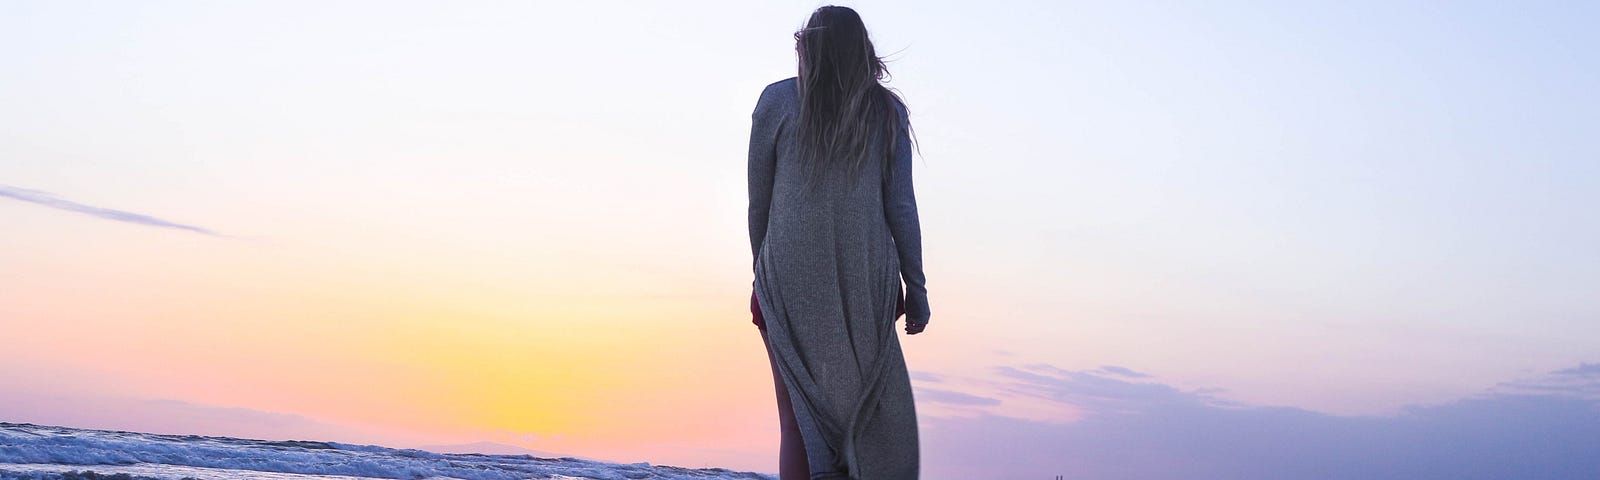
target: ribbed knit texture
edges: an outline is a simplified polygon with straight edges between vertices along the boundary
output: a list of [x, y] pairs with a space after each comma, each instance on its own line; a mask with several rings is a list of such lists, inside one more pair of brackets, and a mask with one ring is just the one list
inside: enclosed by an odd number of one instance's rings
[[[845, 171], [826, 172], [816, 192], [804, 191], [796, 131], [800, 105], [794, 77], [766, 86], [753, 112], [749, 156], [749, 222], [755, 289], [769, 342], [792, 401], [814, 479], [831, 478], [893, 480], [918, 478], [919, 448], [914, 400], [896, 326], [895, 303], [904, 291], [906, 322], [925, 323], [930, 317], [922, 268], [920, 230], [912, 184], [910, 136], [899, 137], [888, 180], [879, 168], [863, 168], [858, 182], [851, 184]], [[906, 121], [905, 109], [897, 105], [902, 123]], [[881, 147], [869, 153], [882, 156]]]

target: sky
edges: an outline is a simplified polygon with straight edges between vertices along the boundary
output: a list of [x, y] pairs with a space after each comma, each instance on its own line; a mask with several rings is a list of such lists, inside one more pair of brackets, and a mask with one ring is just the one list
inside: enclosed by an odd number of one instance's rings
[[[0, 2], [0, 322], [8, 358], [0, 367], [0, 421], [181, 433], [350, 441], [403, 447], [487, 441], [615, 461], [775, 471], [778, 431], [771, 373], [748, 309], [750, 281], [744, 167], [752, 108], [764, 85], [795, 75], [792, 33], [820, 2]], [[932, 318], [927, 333], [902, 338], [918, 402], [924, 470], [930, 477], [1040, 478], [1060, 474], [1156, 480], [1199, 471], [1241, 480], [1317, 471], [1329, 478], [1465, 478], [1521, 461], [1553, 466], [1544, 478], [1594, 478], [1598, 421], [1600, 372], [1600, 103], [1595, 4], [1580, 2], [881, 2], [854, 2], [909, 107], [921, 150], [914, 166]], [[1266, 455], [1216, 449], [1217, 437], [1263, 448]], [[1424, 446], [1410, 438], [1462, 438]]]

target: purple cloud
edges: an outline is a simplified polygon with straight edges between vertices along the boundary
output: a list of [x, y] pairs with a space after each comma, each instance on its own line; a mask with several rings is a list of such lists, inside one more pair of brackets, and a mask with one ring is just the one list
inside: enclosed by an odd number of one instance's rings
[[1148, 378], [1150, 375], [1142, 373], [1123, 367], [1117, 366], [1105, 365], [1100, 368], [1100, 372], [1132, 378]]
[[990, 406], [998, 405], [1002, 402], [997, 399], [960, 392], [927, 388], [916, 388], [915, 398], [920, 401], [927, 401], [959, 405]]
[[1600, 379], [1600, 363], [1592, 364], [1582, 362], [1579, 366], [1556, 371], [1551, 373], [1558, 375], [1566, 375], [1581, 376]]
[[81, 213], [109, 220], [190, 231], [206, 235], [217, 236], [221, 235], [209, 229], [196, 226], [181, 224], [142, 214], [82, 204], [59, 198], [47, 192], [3, 185], [0, 185], [0, 197], [6, 197], [57, 209]]
[[1134, 480], [1171, 480], [1201, 478], [1252, 480], [1295, 478], [1390, 480], [1429, 478], [1472, 479], [1600, 479], [1600, 397], [1574, 394], [1572, 379], [1593, 380], [1600, 377], [1593, 366], [1586, 364], [1515, 383], [1521, 390], [1498, 389], [1444, 404], [1412, 406], [1393, 416], [1337, 416], [1297, 408], [1245, 405], [1215, 399], [1206, 389], [1187, 391], [1154, 381], [1137, 381], [1106, 369], [1075, 371], [1044, 365], [996, 367], [1002, 393], [1046, 399], [1086, 410], [1086, 415], [1073, 423], [1052, 423], [989, 414], [958, 417], [927, 417], [922, 420], [925, 471], [940, 478], [1111, 478]]

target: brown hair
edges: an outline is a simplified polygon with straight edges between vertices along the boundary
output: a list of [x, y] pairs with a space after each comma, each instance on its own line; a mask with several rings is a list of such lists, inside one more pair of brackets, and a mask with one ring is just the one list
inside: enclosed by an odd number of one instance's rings
[[[806, 186], [809, 191], [819, 182], [824, 172], [847, 166], [852, 183], [860, 176], [861, 169], [870, 163], [882, 169], [887, 177], [890, 171], [888, 158], [893, 158], [896, 139], [903, 129], [910, 135], [910, 122], [901, 122], [898, 110], [905, 109], [904, 101], [894, 92], [880, 83], [888, 74], [884, 61], [877, 56], [861, 17], [851, 8], [830, 5], [819, 8], [810, 16], [805, 27], [795, 33], [798, 62], [798, 90], [801, 101], [798, 129], [800, 160], [806, 174]], [[874, 145], [880, 145], [885, 157], [867, 158]]]

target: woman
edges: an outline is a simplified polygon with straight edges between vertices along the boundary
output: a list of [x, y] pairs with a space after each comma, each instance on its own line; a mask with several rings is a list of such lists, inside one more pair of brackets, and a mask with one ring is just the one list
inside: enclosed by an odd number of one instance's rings
[[754, 263], [752, 310], [763, 337], [774, 374], [783, 433], [779, 467], [782, 479], [910, 479], [918, 477], [919, 451], [915, 409], [908, 374], [894, 325], [903, 301], [907, 334], [922, 333], [930, 317], [921, 262], [920, 229], [912, 184], [911, 134], [906, 107], [895, 94], [880, 84], [886, 72], [857, 13], [847, 7], [826, 6], [816, 10], [796, 37], [799, 75], [766, 86], [753, 112], [749, 156], [749, 230]]

